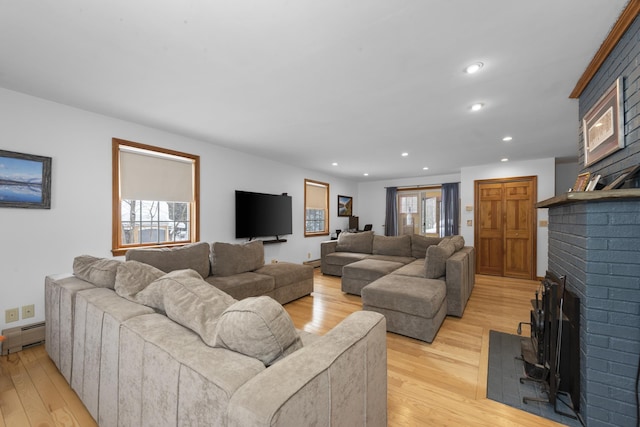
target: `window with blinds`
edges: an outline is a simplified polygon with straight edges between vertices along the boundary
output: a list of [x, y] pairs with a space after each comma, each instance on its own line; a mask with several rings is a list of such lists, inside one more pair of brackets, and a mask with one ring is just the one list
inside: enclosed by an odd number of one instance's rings
[[329, 184], [321, 182], [305, 179], [305, 237], [325, 235], [329, 235]]
[[166, 246], [186, 244], [198, 241], [199, 183], [199, 156], [113, 138], [112, 142], [113, 170], [113, 244], [112, 251], [114, 255], [123, 255], [128, 248], [144, 246]]

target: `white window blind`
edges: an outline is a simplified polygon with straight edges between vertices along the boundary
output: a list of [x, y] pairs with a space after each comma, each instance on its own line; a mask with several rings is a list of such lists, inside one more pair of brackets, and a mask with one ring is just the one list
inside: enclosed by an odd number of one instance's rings
[[306, 188], [306, 209], [327, 209], [327, 187], [323, 185], [319, 185], [311, 183], [307, 183]]
[[192, 202], [194, 193], [193, 184], [193, 160], [170, 155], [160, 155], [146, 150], [136, 149], [121, 146], [119, 154], [120, 168], [120, 186], [121, 198], [125, 200], [141, 200], [187, 202]]

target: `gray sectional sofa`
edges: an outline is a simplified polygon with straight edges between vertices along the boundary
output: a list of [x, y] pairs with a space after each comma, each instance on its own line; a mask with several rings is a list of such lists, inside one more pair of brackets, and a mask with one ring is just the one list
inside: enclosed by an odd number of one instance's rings
[[[267, 295], [289, 299], [298, 285], [296, 273], [285, 267], [285, 279], [273, 268], [229, 280], [225, 285], [239, 296], [241, 284], [265, 291], [265, 295], [237, 298], [211, 285], [210, 279], [230, 276], [203, 275], [207, 270], [205, 263], [184, 269], [182, 263], [195, 260], [184, 253], [203, 249], [192, 247], [149, 254], [132, 253], [125, 262], [84, 256], [74, 259], [74, 274], [51, 275], [45, 278], [46, 346], [48, 354], [100, 426], [193, 426], [386, 425], [387, 376], [386, 369], [386, 329], [384, 316], [369, 311], [351, 314], [323, 337], [296, 330], [283, 306]], [[211, 271], [221, 273], [226, 267], [217, 253], [212, 259]], [[272, 286], [257, 287], [254, 274], [272, 277]], [[256, 249], [243, 247], [225, 248], [230, 252]], [[156, 266], [132, 259], [153, 259]], [[277, 293], [278, 286], [291, 290]], [[221, 274], [238, 271], [236, 267]]]
[[342, 277], [342, 291], [362, 296], [363, 309], [380, 312], [387, 317], [387, 330], [432, 343], [446, 315], [461, 317], [475, 282], [475, 252], [473, 247], [465, 246], [462, 236], [440, 238], [415, 235], [391, 236], [379, 236], [369, 232], [359, 233], [341, 233], [337, 240], [321, 242], [321, 267], [323, 273]]

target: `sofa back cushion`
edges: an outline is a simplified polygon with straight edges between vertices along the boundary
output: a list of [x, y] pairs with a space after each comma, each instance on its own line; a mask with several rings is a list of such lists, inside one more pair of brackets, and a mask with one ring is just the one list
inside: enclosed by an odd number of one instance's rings
[[234, 244], [218, 242], [214, 242], [211, 246], [211, 271], [213, 276], [229, 276], [246, 272], [250, 272], [264, 266], [264, 249], [262, 241], [258, 240], [240, 244]]
[[143, 294], [138, 294], [153, 282], [166, 274], [165, 272], [149, 264], [131, 260], [121, 263], [117, 271], [115, 286], [115, 290], [117, 294], [124, 298], [137, 303], [152, 307], [158, 307], [161, 303], [162, 296], [147, 293]]
[[428, 247], [426, 251], [425, 262], [425, 276], [429, 279], [435, 279], [444, 276], [446, 272], [446, 261], [455, 251], [455, 247], [451, 240], [445, 238], [437, 245]]
[[451, 236], [451, 241], [454, 245], [455, 247], [455, 251], [458, 251], [463, 248], [465, 244], [464, 237], [460, 235], [453, 235], [455, 236]]
[[415, 234], [411, 234], [411, 256], [420, 259], [425, 258], [426, 254], [426, 251], [429, 246], [436, 245], [443, 239], [439, 237], [425, 236]]
[[373, 239], [374, 235], [373, 231], [368, 231], [359, 233], [342, 232], [338, 237], [336, 247], [336, 252], [348, 252], [372, 254], [373, 248]]
[[215, 346], [225, 348], [261, 360], [265, 365], [269, 366], [287, 355], [302, 347], [302, 342], [289, 315], [280, 304], [270, 297], [265, 296], [246, 298], [237, 302], [226, 309], [219, 319], [216, 328]]
[[372, 252], [375, 255], [384, 255], [406, 257], [412, 257], [411, 238], [409, 235], [395, 236], [390, 236], [374, 235], [373, 239]]
[[126, 260], [132, 260], [145, 263], [153, 266], [166, 273], [177, 270], [190, 269], [197, 271], [204, 278], [208, 277], [210, 271], [209, 254], [209, 244], [205, 242], [199, 242], [180, 247], [170, 248], [141, 248], [129, 249], [126, 254]]
[[99, 258], [88, 255], [83, 255], [75, 258], [73, 262], [73, 274], [79, 278], [93, 284], [97, 287], [104, 287], [114, 289], [116, 277], [117, 269], [122, 262], [118, 260]]

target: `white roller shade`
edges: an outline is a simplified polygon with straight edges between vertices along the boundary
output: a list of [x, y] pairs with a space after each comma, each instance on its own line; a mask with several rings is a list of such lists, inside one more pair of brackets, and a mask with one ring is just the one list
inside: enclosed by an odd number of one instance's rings
[[311, 184], [307, 184], [306, 191], [306, 209], [327, 209], [327, 188], [324, 186], [320, 186]]
[[160, 156], [144, 151], [130, 151], [120, 148], [120, 190], [122, 199], [133, 200], [167, 201], [182, 202], [191, 202], [193, 198], [193, 161], [189, 159], [184, 159], [174, 156]]

